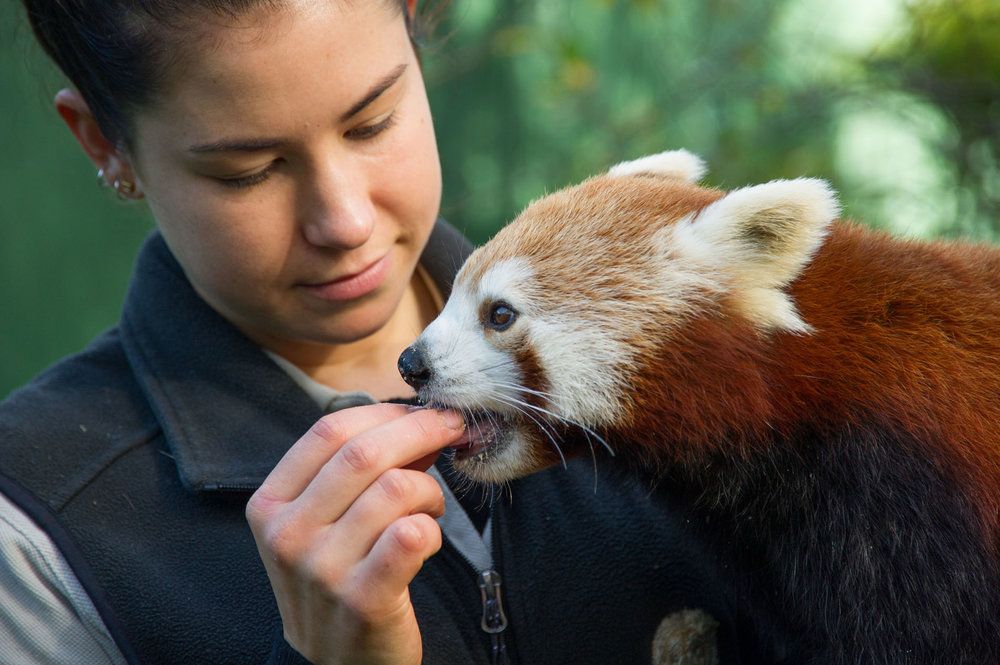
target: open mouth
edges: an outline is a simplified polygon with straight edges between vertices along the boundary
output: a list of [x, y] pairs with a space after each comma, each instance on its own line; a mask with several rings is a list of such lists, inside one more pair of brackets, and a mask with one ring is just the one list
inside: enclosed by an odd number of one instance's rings
[[466, 424], [465, 430], [460, 438], [449, 446], [454, 450], [455, 459], [461, 461], [475, 458], [483, 460], [500, 450], [506, 443], [509, 437], [507, 435], [512, 425], [506, 416], [500, 413], [483, 410], [472, 410], [462, 409]]

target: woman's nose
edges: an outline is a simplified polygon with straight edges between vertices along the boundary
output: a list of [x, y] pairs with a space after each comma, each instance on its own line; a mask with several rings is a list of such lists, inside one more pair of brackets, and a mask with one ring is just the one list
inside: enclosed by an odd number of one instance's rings
[[376, 213], [367, 184], [361, 176], [341, 171], [340, 173], [324, 173], [318, 174], [309, 194], [300, 203], [303, 207], [303, 234], [309, 243], [317, 246], [341, 249], [353, 249], [361, 246], [371, 237], [375, 225]]

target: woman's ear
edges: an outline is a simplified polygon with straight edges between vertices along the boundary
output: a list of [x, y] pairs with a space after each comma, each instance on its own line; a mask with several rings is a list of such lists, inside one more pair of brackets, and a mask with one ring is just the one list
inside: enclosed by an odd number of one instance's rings
[[91, 112], [87, 103], [79, 92], [73, 89], [62, 89], [56, 94], [54, 102], [57, 111], [85, 153], [100, 171], [108, 184], [114, 186], [117, 194], [124, 198], [141, 198], [141, 193], [138, 187], [136, 175], [129, 159], [123, 153], [121, 149], [107, 138]]

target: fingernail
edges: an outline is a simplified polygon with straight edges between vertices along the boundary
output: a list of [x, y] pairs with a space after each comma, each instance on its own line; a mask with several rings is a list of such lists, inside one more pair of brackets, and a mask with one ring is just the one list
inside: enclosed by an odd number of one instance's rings
[[456, 411], [448, 409], [450, 410], [439, 411], [440, 415], [445, 425], [450, 428], [464, 430], [465, 424], [463, 417]]

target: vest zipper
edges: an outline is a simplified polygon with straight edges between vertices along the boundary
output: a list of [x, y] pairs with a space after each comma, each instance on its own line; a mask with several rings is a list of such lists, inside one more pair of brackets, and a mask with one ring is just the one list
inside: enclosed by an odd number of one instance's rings
[[491, 636], [491, 665], [509, 665], [510, 661], [507, 652], [506, 645], [503, 633], [508, 624], [503, 605], [501, 586], [501, 576], [494, 570], [480, 571], [479, 584], [483, 606], [483, 613], [481, 621], [481, 629]]
[[237, 483], [233, 484], [213, 483], [208, 483], [199, 488], [203, 491], [215, 492], [246, 492], [253, 493], [260, 487], [261, 483], [249, 483], [243, 484]]
[[[448, 541], [448, 545], [472, 570], [477, 572], [482, 602], [481, 630], [490, 636], [490, 665], [513, 665], [514, 661], [508, 651], [504, 633], [508, 626], [501, 588], [502, 581], [491, 552], [486, 562], [489, 568], [483, 569], [473, 561], [472, 557], [453, 543]], [[490, 507], [490, 522], [496, 525], [496, 507]]]

